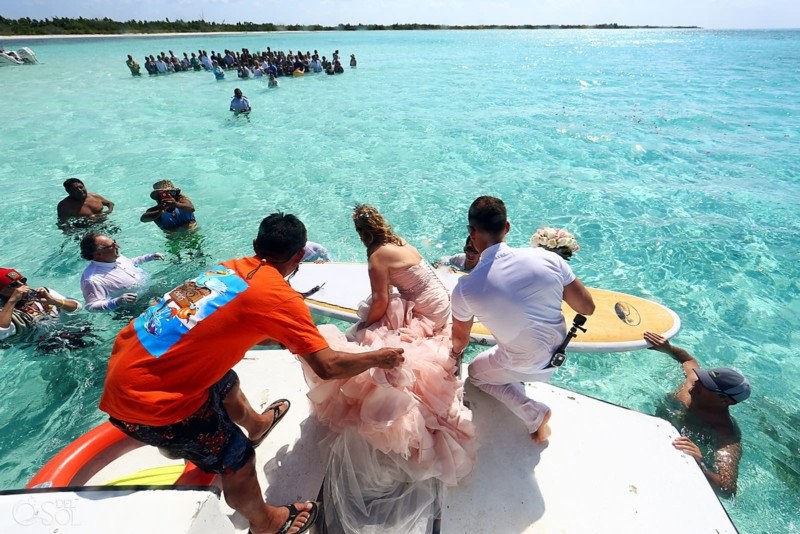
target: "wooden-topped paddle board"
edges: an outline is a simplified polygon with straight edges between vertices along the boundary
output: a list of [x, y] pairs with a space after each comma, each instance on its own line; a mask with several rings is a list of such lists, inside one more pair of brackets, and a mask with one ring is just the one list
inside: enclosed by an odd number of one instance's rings
[[[652, 331], [669, 339], [677, 333], [680, 327], [680, 319], [676, 313], [662, 305], [640, 297], [601, 289], [589, 288], [596, 306], [594, 314], [588, 317], [585, 326], [588, 332], [581, 332], [570, 344], [568, 350], [574, 352], [613, 352], [637, 350], [648, 347], [642, 336], [645, 331]], [[317, 286], [323, 286], [305, 300], [309, 308], [324, 315], [352, 322], [358, 321], [357, 310], [359, 305], [371, 292], [366, 263], [302, 263], [297, 273], [290, 281], [292, 287], [301, 292], [306, 292]], [[473, 327], [471, 337], [475, 343], [494, 344], [494, 340], [487, 328], [477, 322]], [[435, 271], [451, 292], [461, 274], [452, 272], [444, 267]], [[576, 313], [564, 302], [562, 308], [569, 327]]]

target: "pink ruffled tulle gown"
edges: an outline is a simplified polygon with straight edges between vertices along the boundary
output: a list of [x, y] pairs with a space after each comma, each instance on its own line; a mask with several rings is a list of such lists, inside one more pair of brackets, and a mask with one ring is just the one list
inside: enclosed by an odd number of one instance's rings
[[[309, 394], [316, 416], [336, 433], [329, 443], [330, 453], [323, 493], [328, 532], [357, 533], [430, 533], [439, 513], [442, 485], [453, 485], [472, 470], [477, 448], [470, 411], [462, 405], [463, 387], [454, 375], [454, 361], [450, 359], [449, 319], [450, 311], [449, 293], [424, 259], [420, 264], [391, 274], [390, 283], [400, 292], [392, 294], [387, 312], [381, 320], [365, 329], [353, 327], [344, 335], [332, 324], [319, 327], [333, 349], [362, 352], [387, 346], [404, 348], [405, 363], [391, 371], [375, 368], [348, 379], [322, 381], [304, 364]], [[370, 303], [362, 302], [358, 315], [364, 319]]]

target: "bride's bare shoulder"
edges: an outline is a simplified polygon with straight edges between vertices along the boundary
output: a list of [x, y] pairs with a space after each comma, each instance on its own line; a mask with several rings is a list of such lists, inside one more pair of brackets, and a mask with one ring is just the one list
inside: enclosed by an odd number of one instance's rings
[[416, 249], [403, 240], [403, 245], [398, 245], [390, 243], [385, 244], [377, 248], [370, 256], [370, 262], [384, 263], [391, 267], [396, 267], [413, 264], [419, 262], [420, 256]]

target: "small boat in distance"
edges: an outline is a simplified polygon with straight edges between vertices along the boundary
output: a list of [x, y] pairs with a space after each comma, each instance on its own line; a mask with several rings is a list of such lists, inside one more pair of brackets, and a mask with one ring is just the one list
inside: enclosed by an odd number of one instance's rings
[[38, 64], [40, 63], [35, 53], [29, 47], [23, 47], [15, 51], [0, 49], [0, 66], [9, 65]]

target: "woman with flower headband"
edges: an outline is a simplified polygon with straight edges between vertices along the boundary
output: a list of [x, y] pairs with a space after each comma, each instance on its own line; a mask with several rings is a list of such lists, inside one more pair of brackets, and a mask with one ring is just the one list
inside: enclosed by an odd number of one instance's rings
[[352, 218], [357, 232], [366, 248], [372, 294], [359, 308], [360, 322], [344, 335], [330, 324], [319, 328], [333, 349], [367, 350], [371, 347], [402, 346], [406, 362], [392, 371], [366, 372], [349, 379], [322, 382], [309, 368], [305, 369], [310, 391], [308, 395], [318, 419], [338, 433], [331, 443], [327, 472], [323, 489], [328, 532], [347, 533], [373, 532], [375, 525], [388, 532], [431, 532], [438, 514], [443, 485], [454, 485], [471, 471], [475, 458], [476, 445], [470, 411], [462, 404], [463, 389], [454, 376], [455, 362], [450, 358], [449, 329], [450, 304], [448, 291], [416, 249], [395, 232], [376, 208], [361, 204], [353, 210]]

